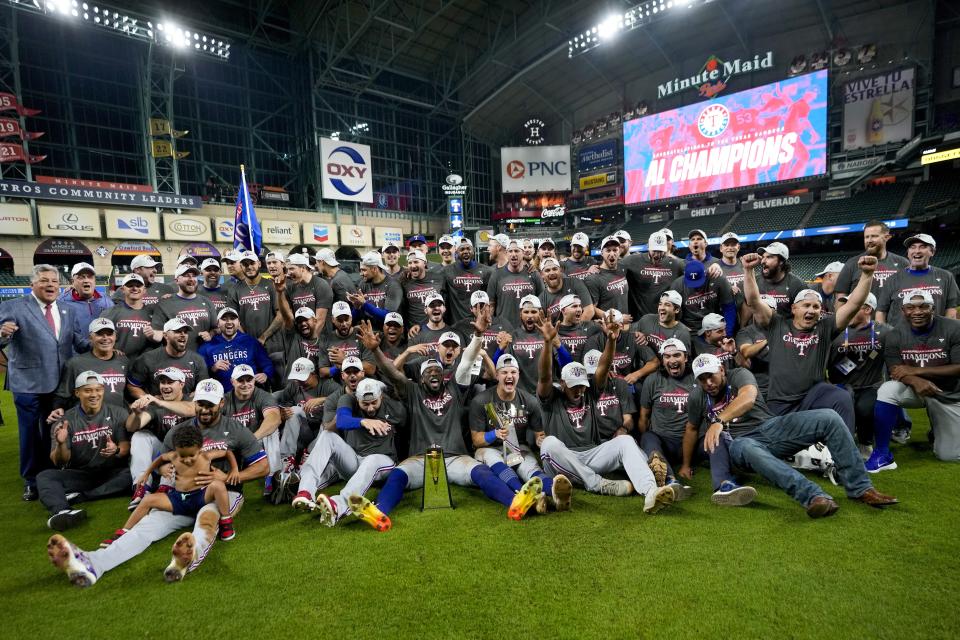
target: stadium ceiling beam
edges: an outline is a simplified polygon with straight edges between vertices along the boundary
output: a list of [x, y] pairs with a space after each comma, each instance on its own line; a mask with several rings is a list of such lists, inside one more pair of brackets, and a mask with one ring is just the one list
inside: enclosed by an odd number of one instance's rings
[[745, 54], [749, 55], [750, 53], [745, 40], [736, 21], [726, 7], [725, 3], [721, 2], [717, 4], [721, 12], [724, 16], [737, 38]]
[[832, 14], [828, 14], [827, 10], [823, 3], [823, 0], [816, 0], [816, 5], [827, 35], [832, 47], [834, 43], [835, 35], [832, 25], [833, 19]]
[[659, 40], [653, 32], [652, 29], [647, 28], [642, 30], [648, 37], [652, 43], [668, 64], [675, 75], [679, 75], [679, 70], [676, 64]]
[[[314, 81], [315, 86], [320, 85], [329, 74], [332, 68], [349, 55], [354, 47], [366, 33], [379, 14], [392, 4], [392, 0], [372, 0], [364, 20], [351, 31], [349, 8], [344, 14], [347, 21], [348, 38], [346, 42], [341, 45], [337, 44], [335, 39], [330, 41], [336, 46], [336, 52], [323, 66], [319, 71]], [[338, 28], [341, 21], [337, 19], [336, 23]]]

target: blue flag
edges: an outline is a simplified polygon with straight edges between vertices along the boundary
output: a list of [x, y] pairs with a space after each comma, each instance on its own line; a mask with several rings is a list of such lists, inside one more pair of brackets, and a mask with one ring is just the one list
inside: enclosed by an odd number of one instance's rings
[[235, 207], [234, 238], [234, 248], [240, 250], [248, 250], [260, 255], [262, 243], [262, 234], [250, 196], [245, 177], [244, 168], [241, 164], [241, 183]]

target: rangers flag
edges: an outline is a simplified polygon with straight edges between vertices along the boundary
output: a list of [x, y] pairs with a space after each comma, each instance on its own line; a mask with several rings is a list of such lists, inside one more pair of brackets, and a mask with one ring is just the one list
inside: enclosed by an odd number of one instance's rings
[[241, 182], [236, 202], [234, 232], [234, 249], [249, 250], [259, 255], [262, 243], [262, 234], [250, 197], [245, 177], [244, 165], [241, 165]]

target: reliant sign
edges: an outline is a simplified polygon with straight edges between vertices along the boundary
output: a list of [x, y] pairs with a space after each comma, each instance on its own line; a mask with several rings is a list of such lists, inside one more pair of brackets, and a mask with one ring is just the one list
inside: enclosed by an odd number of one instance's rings
[[710, 56], [698, 73], [692, 76], [681, 78], [675, 78], [658, 86], [658, 98], [663, 98], [690, 89], [698, 89], [701, 96], [711, 98], [721, 92], [727, 85], [730, 79], [737, 75], [754, 72], [761, 69], [771, 69], [773, 65], [773, 51], [768, 51], [761, 57], [759, 53], [751, 59], [745, 59], [737, 58], [731, 61], [725, 61], [715, 56]]
[[300, 243], [300, 225], [294, 222], [271, 220], [261, 220], [260, 224], [262, 233], [262, 238], [264, 242], [283, 245], [292, 245]]

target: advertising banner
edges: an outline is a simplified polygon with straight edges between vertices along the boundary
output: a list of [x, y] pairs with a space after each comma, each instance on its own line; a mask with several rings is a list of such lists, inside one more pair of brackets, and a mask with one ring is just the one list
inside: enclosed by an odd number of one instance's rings
[[5, 203], [0, 203], [0, 235], [19, 236], [34, 236], [31, 211], [28, 204]]
[[674, 219], [678, 219], [693, 218], [732, 213], [737, 209], [735, 203], [721, 203], [723, 204], [708, 205], [683, 209], [679, 209], [674, 212]]
[[198, 196], [181, 195], [162, 193], [144, 192], [76, 185], [51, 184], [14, 180], [0, 180], [0, 196], [20, 198], [90, 203], [104, 205], [134, 206], [189, 209], [196, 209], [203, 206], [202, 199]]
[[140, 211], [133, 211], [117, 209], [104, 209], [104, 216], [107, 238], [128, 239], [153, 239], [157, 240], [161, 239], [159, 217], [156, 213]]
[[372, 240], [371, 228], [366, 226], [348, 225], [340, 225], [340, 244], [344, 246], [354, 246], [365, 247], [372, 246], [371, 238]]
[[879, 164], [883, 159], [880, 155], [875, 157], [863, 158], [852, 160], [833, 162], [831, 165], [831, 178], [835, 180], [852, 177], [860, 174], [866, 170]]
[[577, 154], [578, 162], [577, 166], [580, 173], [589, 172], [607, 166], [615, 165], [618, 159], [617, 154], [618, 139], [609, 139], [592, 145], [586, 146], [580, 149]]
[[766, 209], [812, 203], [814, 198], [812, 192], [806, 192], [800, 194], [788, 195], [762, 199], [747, 200], [741, 202], [741, 210], [745, 211]]
[[501, 148], [502, 193], [519, 193], [569, 191], [571, 187], [570, 154], [570, 145], [553, 146], [509, 147]]
[[366, 145], [350, 143], [321, 137], [322, 187], [322, 196], [327, 199], [368, 203], [373, 203], [372, 169], [370, 147]]
[[303, 243], [328, 246], [333, 245], [339, 245], [339, 239], [338, 230], [335, 225], [328, 223], [303, 223], [302, 227], [303, 231]]
[[234, 218], [217, 217], [214, 221], [215, 226], [214, 233], [214, 238], [215, 242], [226, 243], [233, 245], [234, 237]]
[[389, 227], [375, 227], [374, 232], [375, 246], [381, 247], [388, 242], [393, 242], [403, 247], [403, 231], [401, 228]]
[[617, 183], [617, 171], [613, 170], [604, 173], [581, 176], [579, 179], [579, 189], [582, 191], [603, 187]]
[[629, 121], [624, 124], [624, 162], [627, 205], [824, 174], [826, 170], [826, 134], [828, 86], [826, 71], [820, 71], [688, 106]]
[[99, 210], [79, 207], [45, 206], [38, 206], [39, 228], [41, 236], [85, 237], [94, 238], [102, 238]]
[[913, 125], [915, 69], [908, 68], [847, 82], [844, 86], [844, 107], [843, 112], [844, 150], [851, 150], [907, 140], [913, 137]]
[[284, 245], [292, 245], [300, 243], [300, 231], [299, 224], [295, 222], [270, 220], [260, 220], [263, 242]]
[[203, 217], [195, 217], [173, 214], [163, 215], [164, 239], [169, 240], [200, 241], [209, 241], [211, 237], [211, 219]]

